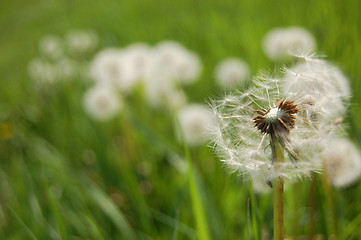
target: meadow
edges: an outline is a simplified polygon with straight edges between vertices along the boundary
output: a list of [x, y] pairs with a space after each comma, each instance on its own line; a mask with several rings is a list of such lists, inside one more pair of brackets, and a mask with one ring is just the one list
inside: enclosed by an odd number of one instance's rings
[[[252, 76], [263, 70], [273, 72], [293, 61], [277, 62], [268, 59], [262, 48], [262, 40], [268, 31], [277, 27], [299, 26], [308, 30], [317, 40], [317, 53], [340, 68], [350, 82], [352, 93], [348, 110], [344, 118], [348, 138], [360, 149], [361, 139], [361, 60], [361, 2], [357, 0], [295, 1], [227, 0], [223, 1], [207, 0], [196, 1], [136, 0], [73, 1], [67, 0], [16, 0], [0, 2], [0, 222], [0, 239], [201, 239], [273, 239], [273, 190], [264, 183], [267, 193], [257, 193], [251, 181], [227, 169], [207, 142], [196, 146], [189, 146], [184, 142], [176, 114], [165, 107], [155, 108], [149, 105], [142, 86], [137, 86], [133, 93], [123, 96], [123, 110], [109, 121], [97, 121], [91, 118], [84, 109], [83, 99], [85, 93], [93, 84], [85, 70], [70, 80], [38, 87], [28, 74], [29, 62], [39, 55], [39, 42], [44, 36], [52, 34], [63, 37], [73, 29], [92, 30], [97, 34], [97, 46], [87, 55], [76, 58], [78, 64], [88, 64], [97, 52], [110, 47], [121, 48], [139, 42], [154, 46], [165, 40], [175, 41], [199, 55], [202, 65], [200, 77], [192, 84], [182, 86], [189, 103], [208, 104], [209, 100], [221, 98], [225, 91], [214, 82], [214, 70], [218, 62], [227, 57], [239, 57], [249, 64]], [[361, 239], [361, 205], [360, 198], [361, 184], [359, 180], [341, 189], [328, 185], [324, 174], [315, 174], [312, 180], [307, 178], [285, 186], [285, 236], [291, 239]], [[249, 82], [238, 90], [243, 90], [253, 83]]]

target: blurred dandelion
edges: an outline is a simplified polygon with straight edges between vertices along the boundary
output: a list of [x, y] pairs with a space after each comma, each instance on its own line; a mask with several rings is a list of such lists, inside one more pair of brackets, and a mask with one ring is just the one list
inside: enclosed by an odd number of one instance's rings
[[81, 56], [89, 53], [93, 51], [94, 51], [98, 44], [98, 36], [96, 32], [92, 30], [77, 30], [75, 29], [68, 32], [65, 37], [65, 40], [69, 53], [74, 56]]
[[191, 146], [196, 146], [204, 143], [205, 139], [206, 130], [209, 123], [209, 113], [208, 108], [200, 104], [191, 104], [181, 109], [178, 113], [178, 119], [180, 124], [184, 139], [185, 143]]
[[40, 39], [39, 44], [39, 56], [32, 59], [28, 65], [28, 75], [36, 84], [37, 88], [47, 87], [51, 84], [73, 80], [78, 77], [82, 78], [87, 77], [84, 73], [84, 69], [87, 69], [89, 63], [87, 57], [97, 46], [98, 38], [96, 32], [92, 30], [70, 30], [65, 36], [65, 40], [59, 36], [53, 35], [47, 35]]
[[326, 151], [324, 152], [323, 157], [325, 164], [327, 175], [330, 181], [334, 186], [339, 188], [346, 187], [357, 181], [361, 175], [361, 156], [359, 151], [355, 145], [348, 139], [344, 138], [334, 138], [325, 142], [328, 146]]
[[113, 86], [119, 90], [121, 95], [127, 95], [132, 93], [138, 83], [141, 83], [144, 87], [144, 94], [148, 104], [154, 107], [165, 107], [172, 111], [180, 110], [187, 102], [187, 97], [181, 86], [191, 84], [198, 80], [201, 70], [201, 62], [199, 56], [195, 53], [188, 50], [179, 43], [172, 41], [163, 41], [151, 48], [148, 44], [140, 42], [134, 43], [124, 48], [110, 48], [104, 49], [96, 54], [90, 64], [89, 73], [92, 79], [98, 84], [105, 84], [109, 86]]
[[196, 81], [197, 81], [200, 75], [202, 67], [201, 62], [199, 57], [196, 53], [188, 51], [184, 51], [182, 55], [180, 56], [178, 61], [174, 67], [174, 78], [182, 84], [188, 85], [192, 84]]
[[285, 28], [276, 28], [269, 31], [264, 38], [263, 43], [263, 49], [268, 58], [275, 61], [284, 59], [294, 54], [307, 53], [314, 51], [316, 48], [316, 41], [312, 34], [307, 30], [301, 27], [287, 27]]
[[182, 108], [187, 102], [187, 97], [181, 86], [193, 84], [196, 80], [197, 81], [200, 75], [202, 67], [201, 60], [197, 54], [187, 49], [177, 42], [171, 41], [162, 41], [153, 48], [150, 55], [149, 63], [143, 82], [145, 89], [145, 96], [148, 102], [151, 106], [156, 108], [163, 107], [173, 111]]
[[88, 90], [84, 96], [83, 103], [84, 107], [86, 111], [94, 120], [101, 121], [106, 121], [111, 119], [115, 117], [120, 111], [123, 105], [123, 103], [121, 99], [114, 90], [111, 86], [104, 84], [97, 84], [92, 88]]
[[55, 35], [47, 35], [42, 38], [39, 43], [39, 51], [44, 57], [49, 59], [51, 60], [55, 60], [63, 56], [64, 52], [64, 45], [63, 40], [59, 37]]
[[55, 66], [57, 70], [57, 76], [59, 80], [65, 80], [65, 81], [74, 79], [77, 76], [78, 72], [78, 63], [72, 59], [66, 57], [59, 59], [55, 65]]
[[238, 58], [228, 58], [223, 60], [216, 66], [214, 76], [215, 74], [215, 80], [218, 85], [225, 89], [231, 89], [239, 86], [250, 78], [250, 69], [247, 63], [242, 60]]
[[140, 79], [144, 79], [146, 78], [148, 73], [151, 66], [152, 54], [152, 48], [146, 44], [144, 43], [133, 43], [125, 48], [124, 51], [127, 58], [130, 63], [130, 67], [135, 74], [135, 78], [139, 80]]
[[193, 83], [198, 79], [202, 69], [201, 62], [199, 56], [195, 53], [187, 49], [180, 44], [176, 42], [167, 40], [168, 41], [163, 41], [156, 45], [153, 52], [153, 71], [160, 72], [166, 76], [173, 81], [177, 81], [181, 84], [188, 85]]
[[55, 83], [57, 80], [57, 70], [55, 66], [47, 61], [41, 58], [34, 58], [29, 62], [27, 70], [28, 70], [28, 74], [31, 79], [39, 85], [46, 85]]
[[179, 109], [184, 106], [187, 102], [187, 97], [182, 89], [177, 88], [177, 86], [167, 77], [161, 74], [162, 75], [154, 76], [151, 78], [146, 78], [144, 82], [145, 88], [145, 96], [147, 101], [151, 106], [155, 108], [164, 107], [171, 110], [175, 110]]
[[121, 49], [113, 48], [103, 50], [96, 54], [91, 64], [90, 73], [93, 78], [96, 82], [110, 84], [117, 87], [121, 91], [125, 93], [129, 93], [132, 89], [138, 80], [136, 74], [131, 66], [131, 64], [128, 60], [126, 55]]

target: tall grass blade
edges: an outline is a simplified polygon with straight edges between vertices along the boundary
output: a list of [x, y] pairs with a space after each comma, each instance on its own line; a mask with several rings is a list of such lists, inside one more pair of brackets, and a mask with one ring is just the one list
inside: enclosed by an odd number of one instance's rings
[[203, 207], [204, 205], [200, 194], [200, 190], [197, 184], [194, 170], [190, 155], [189, 150], [186, 146], [185, 148], [185, 152], [188, 166], [188, 176], [190, 193], [192, 204], [194, 216], [196, 221], [196, 225], [199, 239], [202, 240], [207, 240], [211, 239], [209, 233], [209, 232], [206, 215]]
[[25, 231], [29, 236], [31, 239], [36, 240], [38, 239], [29, 228], [16, 213], [9, 205], [8, 208], [13, 215], [14, 215], [16, 219], [25, 230]]
[[122, 234], [124, 239], [130, 239], [128, 240], [136, 239], [135, 233], [133, 231], [131, 227], [123, 214], [109, 198], [101, 190], [94, 186], [89, 186], [88, 193], [90, 196], [104, 213], [110, 218], [120, 231]]

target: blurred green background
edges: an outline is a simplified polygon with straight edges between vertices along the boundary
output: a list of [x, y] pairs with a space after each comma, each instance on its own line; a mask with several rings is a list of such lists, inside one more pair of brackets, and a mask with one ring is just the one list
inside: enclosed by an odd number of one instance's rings
[[[137, 94], [127, 99], [127, 114], [105, 123], [93, 122], [85, 113], [82, 106], [82, 97], [88, 85], [78, 81], [58, 85], [46, 94], [39, 94], [34, 90], [27, 74], [27, 65], [32, 58], [38, 55], [38, 42], [44, 35], [53, 34], [62, 36], [71, 29], [93, 29], [99, 34], [99, 49], [111, 46], [125, 46], [135, 42], [143, 42], [153, 45], [163, 40], [174, 40], [200, 55], [203, 63], [203, 71], [200, 81], [185, 89], [190, 101], [203, 103], [222, 94], [216, 87], [213, 78], [214, 67], [221, 59], [231, 56], [241, 57], [250, 64], [253, 75], [261, 69], [275, 69], [275, 65], [263, 54], [261, 42], [266, 32], [275, 27], [301, 26], [309, 30], [317, 39], [318, 53], [327, 55], [327, 59], [339, 65], [352, 84], [353, 96], [349, 115], [346, 120], [350, 136], [360, 145], [361, 99], [361, 0], [297, 1], [267, 1], [205, 0], [197, 1], [103, 0], [23, 1], [15, 0], [0, 2], [0, 162], [0, 239], [249, 239], [262, 239], [260, 235], [272, 235], [272, 195], [255, 196], [248, 182], [243, 183], [236, 175], [227, 172], [209, 147], [190, 148], [187, 164], [184, 147], [178, 141], [171, 114], [143, 107], [143, 100]], [[320, 183], [317, 189], [317, 221], [315, 233], [322, 234], [325, 240], [339, 228], [341, 239], [361, 239], [361, 210], [359, 195], [361, 185], [357, 183], [346, 189], [333, 191], [337, 211], [338, 225], [333, 224], [325, 190]], [[304, 181], [294, 186], [290, 186], [286, 193], [285, 223], [287, 236], [309, 235], [309, 181]]]

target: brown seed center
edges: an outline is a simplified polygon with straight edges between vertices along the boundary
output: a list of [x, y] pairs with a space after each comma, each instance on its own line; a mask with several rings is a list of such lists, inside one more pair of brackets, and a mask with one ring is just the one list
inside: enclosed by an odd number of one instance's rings
[[261, 110], [257, 111], [258, 115], [253, 119], [256, 128], [260, 130], [263, 133], [269, 134], [274, 135], [272, 134], [277, 134], [281, 135], [286, 133], [288, 135], [291, 129], [293, 129], [295, 125], [295, 117], [297, 116], [293, 115], [300, 111], [293, 101], [287, 101], [281, 100], [277, 107], [270, 108], [266, 111]]

